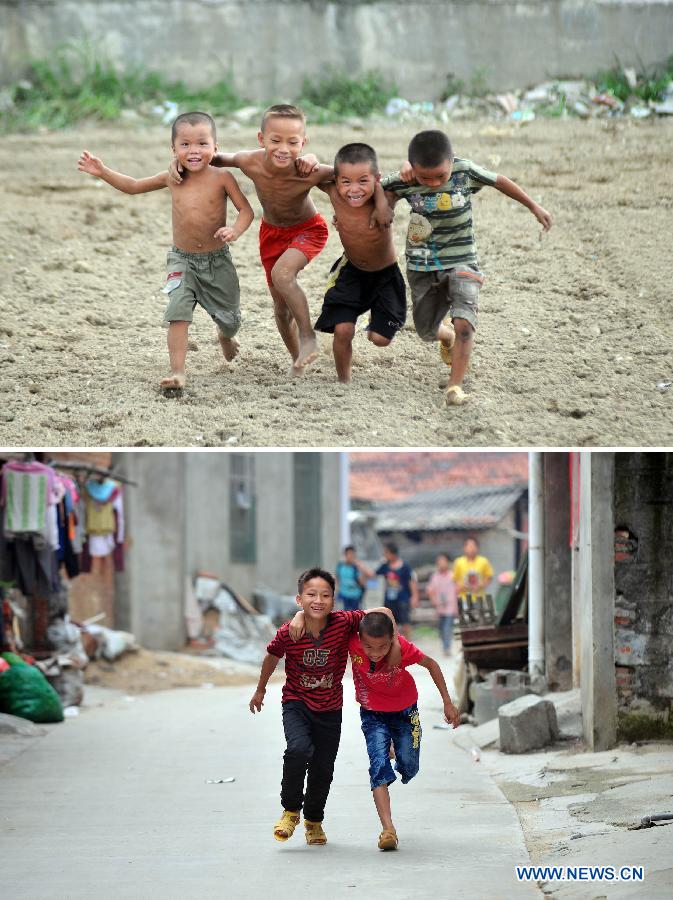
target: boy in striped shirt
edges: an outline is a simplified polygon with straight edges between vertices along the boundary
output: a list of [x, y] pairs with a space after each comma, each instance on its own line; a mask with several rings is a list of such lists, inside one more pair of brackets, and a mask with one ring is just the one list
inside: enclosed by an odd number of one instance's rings
[[[366, 613], [361, 610], [333, 612], [335, 581], [330, 573], [319, 568], [313, 568], [300, 575], [296, 600], [301, 609], [291, 622], [283, 625], [268, 646], [257, 688], [249, 704], [250, 712], [261, 711], [268, 681], [282, 656], [286, 656], [286, 680], [282, 690], [283, 724], [287, 745], [284, 756], [281, 789], [282, 816], [274, 827], [274, 838], [286, 842], [293, 834], [303, 806], [306, 837], [308, 845], [324, 845], [327, 839], [322, 827], [325, 806], [332, 780], [334, 765], [340, 739], [343, 697], [342, 681], [348, 658], [348, 644]], [[397, 642], [392, 641], [390, 659], [392, 665], [399, 654]], [[392, 614], [383, 608], [375, 610], [388, 616], [394, 631]]]
[[414, 322], [418, 335], [425, 341], [439, 340], [442, 360], [452, 368], [446, 394], [446, 405], [461, 405], [467, 401], [462, 385], [469, 361], [477, 322], [478, 298], [483, 276], [478, 267], [473, 225], [471, 197], [485, 186], [492, 186], [529, 209], [547, 232], [552, 226], [552, 216], [510, 179], [485, 169], [466, 159], [455, 157], [448, 136], [437, 129], [417, 133], [409, 144], [408, 161], [399, 172], [385, 177], [381, 183], [392, 206], [401, 198], [406, 199], [412, 210], [408, 229], [406, 250], [408, 279], [411, 290]]

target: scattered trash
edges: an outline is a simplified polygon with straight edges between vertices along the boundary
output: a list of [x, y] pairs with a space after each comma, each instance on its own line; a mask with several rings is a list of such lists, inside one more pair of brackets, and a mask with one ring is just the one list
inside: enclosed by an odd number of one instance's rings
[[235, 782], [236, 778], [232, 777], [221, 779], [206, 779], [205, 782], [207, 784], [219, 784], [230, 783]]
[[437, 723], [432, 726], [434, 729], [443, 730], [452, 730], [453, 726], [447, 723]]
[[79, 715], [79, 706], [68, 706], [63, 708], [63, 712], [64, 718], [73, 718]]
[[527, 90], [506, 91], [479, 97], [456, 94], [434, 104], [429, 102], [417, 103], [398, 96], [389, 100], [385, 112], [386, 116], [403, 122], [411, 118], [434, 119], [446, 122], [451, 119], [472, 118], [484, 115], [522, 125], [544, 115], [565, 117], [570, 116], [586, 119], [629, 115], [636, 120], [654, 115], [673, 115], [673, 80], [669, 83], [657, 100], [643, 101], [634, 93], [639, 84], [636, 69], [625, 68], [623, 73], [634, 94], [625, 102], [608, 91], [599, 91], [593, 82], [582, 80], [560, 80], [544, 82]]
[[657, 387], [660, 392], [664, 393], [673, 385], [673, 381], [662, 381], [657, 383]]
[[470, 753], [471, 757], [474, 762], [480, 762], [481, 756], [480, 751], [478, 747], [472, 747]]

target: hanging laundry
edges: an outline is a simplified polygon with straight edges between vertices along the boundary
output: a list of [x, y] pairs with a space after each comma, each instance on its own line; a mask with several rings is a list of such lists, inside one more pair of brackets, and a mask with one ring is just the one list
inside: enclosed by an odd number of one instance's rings
[[58, 531], [56, 511], [56, 505], [60, 490], [56, 483], [55, 471], [50, 467], [37, 462], [22, 462], [11, 459], [3, 466], [1, 502], [5, 509], [4, 522], [5, 535], [9, 538], [31, 535], [35, 536], [35, 547], [39, 546], [40, 536], [48, 546], [54, 549], [58, 549]]

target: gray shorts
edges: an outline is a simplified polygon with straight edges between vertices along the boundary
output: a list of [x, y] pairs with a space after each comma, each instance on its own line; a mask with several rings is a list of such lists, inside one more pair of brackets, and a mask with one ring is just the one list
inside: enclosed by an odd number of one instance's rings
[[163, 291], [169, 298], [163, 321], [165, 326], [175, 321], [192, 321], [194, 308], [197, 303], [209, 314], [224, 337], [233, 337], [240, 328], [240, 295], [238, 279], [228, 246], [224, 246], [220, 249], [204, 253], [189, 253], [173, 247], [167, 256], [167, 278]]
[[467, 320], [475, 330], [477, 326], [478, 304], [479, 292], [484, 280], [483, 273], [473, 266], [463, 265], [447, 270], [418, 271], [407, 268], [407, 276], [411, 291], [414, 324], [419, 337], [425, 341], [437, 341], [437, 330], [449, 313], [452, 319], [459, 318]]

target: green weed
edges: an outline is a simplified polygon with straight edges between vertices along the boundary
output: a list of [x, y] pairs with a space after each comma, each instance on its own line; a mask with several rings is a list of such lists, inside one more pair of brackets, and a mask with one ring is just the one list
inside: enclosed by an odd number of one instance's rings
[[33, 131], [40, 128], [61, 129], [83, 120], [111, 121], [119, 118], [124, 109], [137, 109], [143, 105], [159, 105], [166, 101], [176, 102], [179, 112], [202, 107], [216, 116], [241, 107], [246, 101], [240, 97], [227, 81], [221, 81], [207, 89], [190, 90], [181, 82], [169, 82], [157, 73], [145, 71], [138, 67], [120, 73], [92, 44], [69, 44], [60, 48], [50, 59], [33, 61], [25, 79], [11, 86], [5, 94], [10, 98], [2, 113], [3, 125], [7, 131]]
[[376, 71], [369, 71], [354, 79], [344, 72], [332, 69], [318, 81], [308, 78], [304, 79], [298, 104], [312, 121], [333, 121], [341, 117], [352, 116], [365, 117], [384, 109], [388, 101], [399, 93], [396, 86], [385, 82], [382, 75]]
[[636, 85], [632, 88], [624, 72], [624, 68], [618, 60], [613, 68], [598, 73], [594, 79], [599, 92], [611, 94], [622, 101], [634, 96], [639, 98], [644, 102], [660, 100], [668, 84], [673, 78], [673, 56], [670, 56], [666, 63], [649, 67], [650, 68], [641, 67], [641, 71], [636, 73]]

